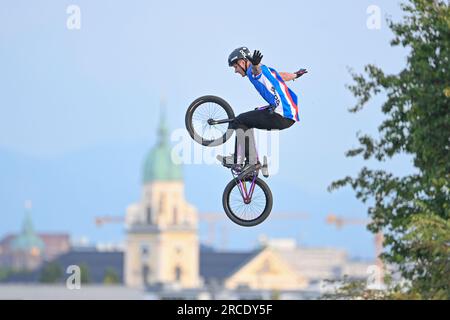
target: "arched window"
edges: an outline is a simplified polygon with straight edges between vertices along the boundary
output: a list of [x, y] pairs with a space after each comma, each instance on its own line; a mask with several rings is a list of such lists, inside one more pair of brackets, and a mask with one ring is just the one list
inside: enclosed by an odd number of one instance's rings
[[150, 267], [146, 264], [143, 264], [142, 269], [142, 276], [143, 284], [146, 286], [148, 286], [150, 282], [151, 271]]

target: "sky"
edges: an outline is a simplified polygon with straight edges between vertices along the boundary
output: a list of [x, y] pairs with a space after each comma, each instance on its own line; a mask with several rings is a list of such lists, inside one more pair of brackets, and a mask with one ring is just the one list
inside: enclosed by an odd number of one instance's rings
[[[263, 62], [281, 71], [292, 71], [305, 67], [310, 72], [289, 86], [299, 95], [300, 123], [280, 133], [279, 171], [266, 181], [271, 187], [275, 202], [271, 217], [261, 225], [251, 229], [238, 227], [226, 219], [219, 225], [215, 245], [223, 249], [246, 250], [253, 247], [261, 234], [277, 238], [295, 238], [301, 245], [345, 248], [354, 257], [373, 258], [373, 236], [361, 224], [337, 230], [324, 222], [328, 213], [355, 218], [367, 218], [367, 204], [360, 203], [349, 188], [330, 193], [326, 189], [332, 181], [356, 173], [364, 165], [385, 168], [400, 176], [413, 170], [410, 157], [402, 156], [381, 164], [345, 158], [345, 151], [357, 145], [356, 132], [374, 134], [383, 117], [380, 111], [383, 96], [377, 97], [359, 114], [351, 114], [347, 111], [356, 101], [345, 86], [351, 83], [348, 67], [360, 73], [366, 64], [374, 63], [389, 73], [399, 72], [405, 64], [406, 50], [388, 45], [393, 36], [386, 23], [387, 16], [397, 21], [402, 15], [398, 1], [332, 0], [306, 1], [169, 1], [47, 1], [3, 0], [0, 13], [0, 236], [19, 231], [24, 212], [24, 202], [29, 199], [33, 202], [32, 216], [37, 230], [70, 232], [74, 239], [86, 237], [96, 242], [118, 242], [124, 239], [123, 225], [111, 225], [98, 228], [93, 224], [94, 217], [101, 215], [123, 215], [128, 205], [139, 200], [141, 184], [141, 169], [146, 155], [154, 144], [163, 100], [168, 124], [172, 132], [184, 128], [185, 110], [195, 98], [208, 94], [220, 96], [229, 102], [238, 114], [265, 103], [248, 81], [235, 74], [227, 64], [227, 56], [235, 47], [244, 46], [259, 50], [264, 54]], [[216, 164], [184, 165], [186, 199], [202, 212], [222, 212], [221, 201], [223, 189], [231, 178], [228, 172]], [[67, 7], [77, 5], [81, 14], [80, 29], [67, 29]], [[380, 29], [368, 29], [367, 22], [371, 15], [367, 10], [373, 4], [382, 12]], [[308, 218], [289, 222], [275, 219], [277, 212], [306, 213]], [[207, 235], [206, 224], [200, 224], [200, 238], [205, 241]]]

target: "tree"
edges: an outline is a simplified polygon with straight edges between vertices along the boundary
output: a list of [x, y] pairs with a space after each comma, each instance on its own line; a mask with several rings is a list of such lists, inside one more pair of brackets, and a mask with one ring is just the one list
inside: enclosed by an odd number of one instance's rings
[[330, 286], [331, 286], [335, 289], [329, 290], [320, 297], [321, 300], [381, 300], [386, 299], [388, 295], [387, 292], [379, 290], [374, 290], [367, 288], [367, 280], [359, 280], [349, 279], [346, 275], [340, 280], [325, 280], [325, 283]]
[[382, 93], [387, 97], [381, 108], [386, 118], [378, 128], [379, 136], [376, 140], [368, 135], [358, 135], [360, 146], [347, 152], [348, 157], [360, 155], [366, 160], [373, 159], [382, 162], [401, 154], [412, 155], [415, 173], [400, 177], [390, 172], [363, 167], [355, 178], [348, 176], [331, 184], [330, 190], [349, 185], [355, 190], [357, 199], [369, 204], [368, 213], [372, 220], [368, 227], [371, 232], [383, 231], [385, 237], [383, 258], [386, 262], [397, 266], [402, 276], [409, 285], [404, 294], [412, 294], [423, 299], [450, 298], [449, 245], [450, 226], [448, 221], [450, 214], [450, 71], [450, 10], [446, 0], [410, 0], [401, 5], [405, 15], [400, 23], [388, 22], [395, 36], [391, 42], [391, 46], [402, 46], [408, 49], [407, 62], [403, 70], [397, 74], [386, 74], [379, 68], [373, 65], [366, 65], [364, 75], [352, 73], [354, 84], [347, 87], [357, 99], [357, 104], [349, 112], [359, 112], [374, 95]]
[[[409, 252], [404, 261], [405, 266], [414, 265], [412, 269], [405, 268], [405, 273], [408, 279], [415, 280], [411, 282], [410, 290], [406, 293], [410, 296], [415, 297], [441, 299], [448, 299], [450, 296], [450, 285], [449, 281], [450, 269], [450, 221], [442, 218], [434, 214], [419, 214], [411, 218], [410, 224], [407, 229], [401, 240], [408, 245]], [[393, 296], [403, 297], [403, 294], [399, 294], [394, 292]], [[396, 291], [401, 292], [401, 287]]]
[[53, 261], [46, 264], [43, 268], [40, 275], [39, 281], [45, 283], [53, 283], [60, 282], [62, 279], [63, 273], [62, 268], [59, 263]]
[[7, 279], [12, 272], [12, 270], [10, 268], [6, 267], [0, 267], [0, 282], [7, 280]]
[[87, 264], [85, 263], [81, 263], [80, 265], [79, 263], [80, 271], [80, 277], [81, 283], [86, 284], [91, 282], [89, 269]]

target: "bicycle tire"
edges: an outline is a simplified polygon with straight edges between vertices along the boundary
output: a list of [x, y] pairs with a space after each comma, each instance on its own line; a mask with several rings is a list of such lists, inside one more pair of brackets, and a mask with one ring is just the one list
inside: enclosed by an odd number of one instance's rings
[[[258, 215], [255, 219], [249, 220], [245, 220], [238, 217], [233, 211], [230, 206], [230, 196], [233, 188], [237, 188], [236, 182], [234, 179], [228, 183], [224, 190], [222, 202], [226, 215], [235, 223], [241, 226], [248, 227], [256, 226], [264, 221], [269, 215], [272, 209], [273, 203], [273, 197], [270, 189], [268, 185], [260, 178], [256, 178], [255, 184], [261, 188], [265, 195], [266, 201], [265, 207], [262, 213]], [[252, 178], [248, 178], [246, 180], [248, 181]]]
[[[191, 103], [186, 112], [185, 118], [185, 122], [186, 128], [190, 135], [192, 139], [201, 144], [205, 146], [212, 147], [221, 145], [225, 143], [232, 135], [233, 131], [230, 127], [230, 123], [227, 124], [228, 126], [225, 133], [219, 137], [214, 139], [207, 139], [196, 131], [193, 122], [193, 116], [196, 110], [202, 105], [208, 103], [213, 103], [221, 107], [225, 112], [229, 120], [230, 119], [234, 119], [235, 116], [233, 110], [229, 104], [223, 99], [219, 97], [211, 95], [207, 95], [198, 98]], [[212, 127], [212, 126], [207, 123], [204, 125]], [[222, 119], [214, 119], [217, 120], [224, 120]]]

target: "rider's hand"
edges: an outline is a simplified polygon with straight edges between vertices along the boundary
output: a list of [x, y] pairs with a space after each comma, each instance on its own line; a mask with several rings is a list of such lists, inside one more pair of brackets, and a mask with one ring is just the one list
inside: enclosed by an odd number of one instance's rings
[[296, 74], [296, 79], [300, 77], [306, 73], [309, 72], [305, 69], [301, 69], [293, 73]]
[[252, 64], [256, 66], [259, 65], [263, 57], [263, 56], [260, 51], [256, 50], [255, 50], [252, 56], [247, 56], [247, 58]]

